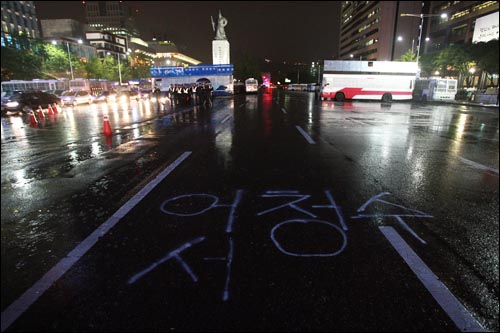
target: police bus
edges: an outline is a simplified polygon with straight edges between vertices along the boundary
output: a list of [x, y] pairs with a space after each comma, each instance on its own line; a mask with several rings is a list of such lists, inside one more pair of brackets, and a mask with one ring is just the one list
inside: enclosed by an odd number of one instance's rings
[[45, 91], [68, 90], [69, 86], [69, 81], [66, 79], [48, 79], [50, 80], [42, 79], [34, 79], [30, 81], [21, 80], [17, 80], [5, 81], [1, 82], [1, 87], [2, 95], [7, 92], [20, 91]]
[[413, 100], [418, 101], [424, 102], [429, 101], [447, 101], [454, 100], [457, 93], [457, 80], [448, 78], [432, 78], [428, 79], [420, 79], [416, 80], [415, 85], [413, 92]]
[[416, 62], [375, 61], [331, 60], [325, 60], [321, 96], [321, 100], [330, 99], [334, 99], [338, 101], [343, 101], [346, 99], [380, 100], [384, 102], [389, 102], [393, 100], [411, 100], [418, 67]]

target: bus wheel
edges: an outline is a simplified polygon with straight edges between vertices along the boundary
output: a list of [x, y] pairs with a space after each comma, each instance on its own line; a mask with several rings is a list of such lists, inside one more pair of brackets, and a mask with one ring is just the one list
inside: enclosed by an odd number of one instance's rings
[[392, 101], [392, 95], [389, 93], [385, 93], [382, 97], [382, 102], [386, 102], [387, 103]]
[[340, 92], [336, 94], [335, 97], [336, 100], [341, 102], [345, 100], [345, 95], [341, 92]]

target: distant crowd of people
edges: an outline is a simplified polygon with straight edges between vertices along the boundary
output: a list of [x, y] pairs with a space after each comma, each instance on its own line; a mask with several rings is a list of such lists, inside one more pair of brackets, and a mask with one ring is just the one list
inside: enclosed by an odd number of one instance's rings
[[[197, 105], [201, 106], [205, 108], [211, 108], [213, 100], [213, 86], [209, 83], [194, 83], [190, 84], [171, 84], [167, 93], [167, 96], [170, 100], [171, 106], [188, 105]], [[160, 88], [155, 88], [154, 95], [158, 98], [161, 94]]]

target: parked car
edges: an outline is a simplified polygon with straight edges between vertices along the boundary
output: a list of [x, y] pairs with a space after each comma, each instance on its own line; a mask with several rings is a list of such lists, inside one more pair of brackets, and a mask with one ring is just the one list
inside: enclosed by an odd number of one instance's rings
[[75, 105], [86, 103], [91, 104], [93, 100], [92, 96], [86, 91], [65, 91], [61, 96], [62, 103], [66, 105], [70, 105], [77, 106]]
[[3, 114], [9, 111], [19, 111], [27, 113], [32, 110], [36, 110], [40, 106], [45, 109], [48, 108], [49, 103], [52, 107], [53, 104], [61, 105], [61, 99], [56, 96], [39, 91], [29, 91], [27, 92], [16, 92], [13, 94], [2, 99], [1, 110]]
[[101, 102], [103, 101], [108, 102], [112, 102], [116, 101], [117, 93], [114, 91], [103, 91], [94, 97], [94, 102]]

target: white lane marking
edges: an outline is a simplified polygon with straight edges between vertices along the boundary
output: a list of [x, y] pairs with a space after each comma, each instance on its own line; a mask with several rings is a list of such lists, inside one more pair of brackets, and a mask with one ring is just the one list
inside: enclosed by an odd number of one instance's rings
[[430, 269], [421, 259], [401, 237], [394, 228], [382, 225], [379, 229], [404, 260], [442, 308], [459, 329], [463, 332], [484, 332], [485, 330], [480, 324], [467, 310]]
[[351, 121], [365, 125], [371, 126], [371, 124], [361, 121], [354, 119], [350, 117], [346, 117], [346, 119]]
[[287, 114], [287, 112], [285, 108], [281, 108], [282, 112], [285, 114]]
[[225, 117], [221, 122], [222, 124], [226, 122], [227, 120], [231, 118], [231, 115], [229, 115]]
[[301, 133], [308, 142], [310, 144], [316, 144], [316, 142], [303, 130], [300, 126], [296, 126], [297, 130]]
[[466, 159], [462, 157], [458, 157], [461, 161], [473, 167], [478, 169], [490, 171], [494, 173], [499, 174], [499, 171], [500, 170], [489, 167], [483, 165], [473, 161]]
[[91, 248], [96, 244], [100, 237], [102, 237], [114, 226], [138, 203], [193, 152], [186, 151], [143, 188], [92, 233], [71, 251], [66, 257], [62, 259], [54, 266], [39, 280], [1, 313], [1, 332], [3, 332], [43, 294], [55, 282], [64, 274]]

